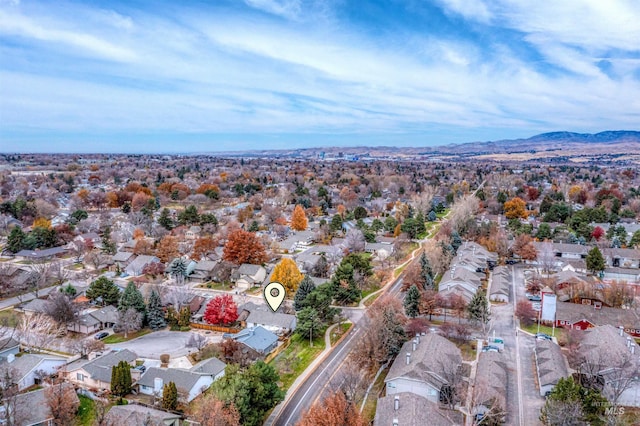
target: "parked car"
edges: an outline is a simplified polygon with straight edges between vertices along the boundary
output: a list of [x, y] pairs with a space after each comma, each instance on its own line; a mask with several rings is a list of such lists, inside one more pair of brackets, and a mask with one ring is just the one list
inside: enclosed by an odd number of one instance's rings
[[540, 295], [528, 295], [527, 298], [531, 301], [536, 302], [540, 302], [542, 299]]
[[99, 333], [98, 333], [93, 337], [97, 340], [101, 340], [107, 337], [109, 334], [110, 333], [104, 331]]
[[533, 305], [532, 306], [533, 310], [537, 312], [541, 310], [541, 303], [539, 302], [535, 302], [531, 304]]
[[485, 346], [482, 348], [482, 352], [500, 352], [500, 351], [498, 347], [489, 345], [490, 346]]
[[142, 365], [141, 365], [134, 367], [135, 370], [139, 370], [142, 374], [143, 373], [146, 371], [146, 366]]
[[552, 337], [544, 333], [537, 333], [536, 335], [536, 339], [541, 340], [547, 340], [551, 341], [553, 340]]

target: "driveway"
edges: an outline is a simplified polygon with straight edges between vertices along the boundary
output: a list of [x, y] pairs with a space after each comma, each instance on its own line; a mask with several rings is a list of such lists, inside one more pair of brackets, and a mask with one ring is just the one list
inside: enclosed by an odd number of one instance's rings
[[[185, 356], [198, 350], [195, 348], [187, 347], [187, 343], [193, 332], [161, 331], [157, 331], [143, 336], [130, 341], [116, 344], [111, 344], [106, 346], [116, 349], [128, 349], [135, 352], [140, 358], [159, 359], [161, 354], [168, 354], [173, 358]], [[215, 336], [207, 337], [211, 342], [216, 341]]]

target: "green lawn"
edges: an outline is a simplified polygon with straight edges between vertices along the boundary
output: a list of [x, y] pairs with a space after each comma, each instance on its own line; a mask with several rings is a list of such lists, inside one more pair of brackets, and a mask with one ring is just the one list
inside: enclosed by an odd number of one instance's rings
[[376, 287], [362, 291], [362, 295], [361, 299], [363, 299], [370, 295], [371, 294], [379, 290], [379, 287]]
[[[538, 331], [538, 325], [534, 323], [534, 324], [526, 327], [522, 326], [519, 328], [535, 335]], [[553, 328], [545, 325], [540, 325], [539, 333], [544, 333], [550, 336], [554, 333]], [[562, 335], [564, 331], [556, 327], [554, 336], [559, 339]]]
[[313, 342], [313, 347], [310, 347], [308, 339], [302, 339], [297, 333], [292, 336], [290, 345], [281, 353], [268, 363], [274, 367], [279, 374], [282, 389], [286, 391], [291, 386], [295, 380], [325, 348], [324, 339], [324, 329], [322, 333], [318, 333], [318, 337]]
[[115, 344], [125, 342], [145, 335], [151, 333], [151, 329], [143, 329], [137, 332], [128, 333], [128, 337], [125, 339], [123, 333], [116, 333], [109, 336], [102, 340], [106, 344]]
[[91, 426], [94, 424], [95, 414], [95, 405], [94, 401], [87, 397], [83, 395], [78, 395], [80, 402], [77, 414], [77, 422], [76, 422], [78, 426]]
[[7, 309], [0, 311], [0, 323], [4, 323], [6, 320], [6, 325], [10, 327], [17, 327], [18, 323], [19, 323], [21, 314], [18, 313], [12, 309]]
[[373, 386], [365, 404], [362, 413], [363, 417], [368, 425], [372, 422], [375, 416], [376, 409], [377, 403], [377, 396], [381, 394], [381, 393], [384, 388], [386, 376], [389, 370], [390, 366], [386, 366], [388, 367], [384, 370], [383, 370], [376, 380]]
[[441, 219], [443, 218], [449, 213], [450, 209], [448, 208], [446, 208], [442, 213], [438, 213], [436, 214], [437, 218]]
[[399, 267], [394, 270], [394, 278], [397, 278], [404, 270], [408, 265], [411, 262], [408, 262], [403, 265]]
[[229, 282], [217, 283], [219, 282], [207, 282], [209, 283], [201, 284], [199, 287], [217, 290], [227, 291], [233, 289], [233, 284]]
[[383, 292], [379, 293], [378, 293], [368, 299], [364, 302], [364, 305], [368, 307], [372, 305], [382, 293]]

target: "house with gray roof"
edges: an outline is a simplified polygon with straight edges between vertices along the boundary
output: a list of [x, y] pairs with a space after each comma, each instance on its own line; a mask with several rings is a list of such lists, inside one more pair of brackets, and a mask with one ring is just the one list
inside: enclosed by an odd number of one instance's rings
[[451, 379], [457, 375], [462, 364], [462, 357], [460, 349], [453, 343], [445, 338], [435, 333], [430, 333], [423, 336], [419, 336], [405, 343], [392, 365], [385, 380], [386, 391], [387, 395], [394, 395], [399, 393], [408, 392], [416, 394], [436, 403], [440, 402], [441, 394], [451, 383]]
[[161, 368], [151, 367], [146, 370], [137, 383], [140, 393], [147, 395], [154, 395], [161, 396], [165, 385], [171, 382], [175, 383], [178, 390], [178, 396], [180, 401], [188, 403], [198, 396], [212, 384], [214, 380], [213, 376], [206, 374], [201, 374], [188, 370], [169, 368]]
[[112, 258], [113, 264], [114, 262], [115, 267], [119, 267], [121, 271], [125, 270], [128, 265], [136, 258], [136, 255], [130, 252], [124, 251], [118, 251]]
[[540, 393], [541, 396], [547, 396], [553, 389], [560, 379], [569, 376], [567, 364], [564, 356], [559, 345], [549, 340], [536, 340], [534, 351], [535, 361]]
[[231, 280], [235, 283], [237, 288], [242, 289], [248, 289], [256, 285], [260, 285], [266, 278], [266, 269], [260, 265], [246, 264], [242, 264], [239, 268], [234, 271], [231, 276]]
[[[46, 426], [53, 425], [54, 418], [48, 403], [45, 389], [40, 389], [15, 396], [16, 398], [16, 411], [13, 418], [14, 424], [19, 424], [22, 426]], [[79, 404], [79, 399], [72, 386], [68, 384], [62, 384], [64, 392], [68, 392], [72, 402]], [[0, 416], [5, 421], [4, 416]]]
[[9, 355], [16, 355], [19, 351], [20, 342], [12, 336], [5, 337], [0, 339], [0, 363], [6, 361]]
[[39, 250], [22, 250], [15, 254], [16, 257], [20, 257], [24, 260], [37, 260], [50, 259], [55, 257], [59, 257], [63, 255], [67, 252], [67, 248], [63, 246]]
[[[239, 308], [239, 312], [245, 325], [250, 328], [260, 326], [278, 335], [285, 335], [295, 331], [297, 323], [297, 319], [295, 315], [274, 312], [266, 305], [258, 305], [250, 302], [243, 305]], [[243, 312], [244, 311], [248, 312], [248, 315]]]
[[107, 306], [95, 309], [87, 310], [78, 317], [76, 321], [72, 322], [67, 325], [67, 330], [85, 334], [91, 334], [103, 329], [112, 327], [118, 322], [118, 312], [116, 306]]
[[[116, 365], [121, 361], [125, 361], [133, 367], [137, 358], [137, 354], [127, 349], [116, 351], [111, 351], [103, 355], [90, 359], [80, 359], [69, 364], [63, 373], [64, 377], [70, 382], [79, 387], [87, 389], [102, 391], [110, 389], [112, 367]], [[132, 379], [136, 379], [134, 372], [132, 369]]]
[[47, 300], [43, 299], [36, 298], [28, 302], [21, 307], [25, 315], [29, 316], [35, 314], [46, 313], [49, 302]]
[[147, 264], [160, 262], [159, 258], [155, 256], [141, 255], [136, 257], [134, 261], [132, 261], [127, 267], [126, 265], [125, 271], [128, 275], [133, 276], [137, 276], [142, 274], [142, 271]]
[[512, 277], [509, 269], [504, 266], [497, 266], [493, 271], [491, 277], [491, 281], [489, 293], [489, 300], [504, 302], [508, 302], [509, 300], [510, 289], [512, 284]]
[[208, 260], [204, 260], [197, 263], [193, 271], [189, 276], [189, 280], [193, 282], [203, 283], [214, 280], [214, 272], [216, 265], [220, 262]]
[[495, 352], [481, 352], [479, 355], [473, 392], [474, 392], [473, 399], [474, 405], [471, 409], [474, 415], [484, 415], [488, 412], [492, 413], [494, 417], [504, 417], [507, 407], [506, 403], [507, 387], [507, 368], [503, 353]]
[[126, 405], [117, 405], [112, 407], [107, 413], [105, 417], [106, 424], [131, 425], [145, 425], [150, 424], [156, 426], [180, 426], [181, 416], [177, 414], [168, 412], [145, 406], [140, 405], [133, 403]]
[[438, 404], [417, 394], [409, 392], [403, 392], [383, 397], [378, 399], [373, 426], [391, 426], [395, 425], [410, 426], [423, 426], [427, 424], [424, 419], [428, 419], [428, 425], [433, 426], [452, 426], [464, 424], [462, 413], [454, 410], [441, 409]]
[[190, 369], [193, 373], [208, 375], [212, 376], [214, 380], [220, 379], [224, 375], [226, 364], [215, 357], [212, 357], [199, 362]]
[[263, 356], [268, 354], [274, 350], [277, 346], [278, 336], [261, 326], [257, 326], [244, 329], [238, 333], [234, 334], [225, 334], [223, 338], [230, 338], [238, 342], [243, 344], [252, 350]]
[[68, 363], [66, 358], [51, 355], [39, 354], [24, 354], [18, 358], [13, 355], [8, 355], [6, 360], [0, 364], [0, 372], [11, 371], [18, 386], [19, 390], [23, 390], [31, 386], [39, 384], [41, 379], [40, 372], [44, 372], [47, 375], [52, 375], [56, 373], [60, 367]]

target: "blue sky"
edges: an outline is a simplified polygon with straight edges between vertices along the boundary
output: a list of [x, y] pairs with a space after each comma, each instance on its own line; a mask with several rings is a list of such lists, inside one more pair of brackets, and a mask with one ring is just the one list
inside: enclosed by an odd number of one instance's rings
[[640, 3], [634, 0], [564, 0], [556, 3], [525, 0], [401, 0], [379, 1], [321, 0], [103, 1], [68, 2], [60, 1], [0, 0], [0, 151], [45, 152], [192, 152], [289, 147], [374, 145], [421, 146], [522, 137], [553, 130], [592, 132], [610, 129], [636, 130], [640, 121]]

